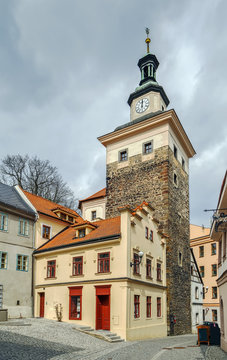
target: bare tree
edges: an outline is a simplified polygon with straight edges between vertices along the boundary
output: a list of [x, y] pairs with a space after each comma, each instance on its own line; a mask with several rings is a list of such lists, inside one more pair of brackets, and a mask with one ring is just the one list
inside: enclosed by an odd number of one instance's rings
[[7, 155], [2, 161], [0, 168], [0, 180], [9, 185], [20, 185], [23, 189], [52, 201], [71, 208], [77, 208], [77, 200], [74, 195], [73, 192], [63, 180], [56, 167], [52, 165], [48, 160], [41, 160], [36, 156], [31, 158], [27, 155], [23, 156], [19, 155]]

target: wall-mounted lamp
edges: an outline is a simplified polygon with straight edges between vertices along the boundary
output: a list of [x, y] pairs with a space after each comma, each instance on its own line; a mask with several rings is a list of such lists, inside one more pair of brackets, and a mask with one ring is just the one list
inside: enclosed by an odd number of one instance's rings
[[139, 258], [139, 262], [135, 261], [137, 262], [130, 262], [130, 267], [134, 266], [134, 267], [140, 264], [141, 264], [142, 259], [144, 254], [141, 250], [138, 254]]

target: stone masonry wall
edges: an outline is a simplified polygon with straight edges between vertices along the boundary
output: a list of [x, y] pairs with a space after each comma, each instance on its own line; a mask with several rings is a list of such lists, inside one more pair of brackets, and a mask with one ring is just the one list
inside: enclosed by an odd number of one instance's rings
[[[178, 334], [191, 333], [191, 316], [190, 291], [191, 287], [190, 264], [189, 225], [189, 193], [188, 176], [182, 168], [180, 163], [175, 159], [172, 150], [167, 146], [155, 150], [153, 159], [142, 162], [142, 154], [129, 158], [129, 166], [122, 168], [118, 168], [118, 162], [107, 165], [107, 195], [106, 218], [119, 215], [118, 207], [128, 204], [133, 208], [145, 200], [150, 203], [155, 209], [155, 216], [160, 222], [160, 226], [161, 230], [170, 236], [167, 245], [167, 320], [169, 325], [170, 315], [176, 315], [176, 324], [171, 327], [171, 333]], [[179, 252], [181, 252], [183, 261], [181, 267], [178, 263]], [[174, 172], [177, 176], [177, 187], [174, 183]]]

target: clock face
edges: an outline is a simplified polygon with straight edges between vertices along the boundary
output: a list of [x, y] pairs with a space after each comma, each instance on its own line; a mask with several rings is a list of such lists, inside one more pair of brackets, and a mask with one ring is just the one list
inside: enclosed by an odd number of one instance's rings
[[144, 99], [140, 99], [136, 104], [135, 109], [137, 113], [141, 113], [147, 110], [148, 106], [149, 106], [149, 102], [148, 98], [142, 98]]

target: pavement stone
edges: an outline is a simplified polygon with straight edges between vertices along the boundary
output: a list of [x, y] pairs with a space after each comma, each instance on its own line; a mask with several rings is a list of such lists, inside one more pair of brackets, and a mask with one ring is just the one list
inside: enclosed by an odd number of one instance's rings
[[202, 345], [200, 347], [196, 346], [197, 336], [192, 334], [139, 341], [130, 341], [119, 343], [109, 343], [76, 330], [76, 325], [72, 323], [57, 322], [53, 320], [41, 319], [19, 319], [15, 320], [9, 320], [8, 323], [0, 323], [0, 360], [86, 360], [188, 360], [227, 360], [227, 354], [222, 351], [219, 347]]

